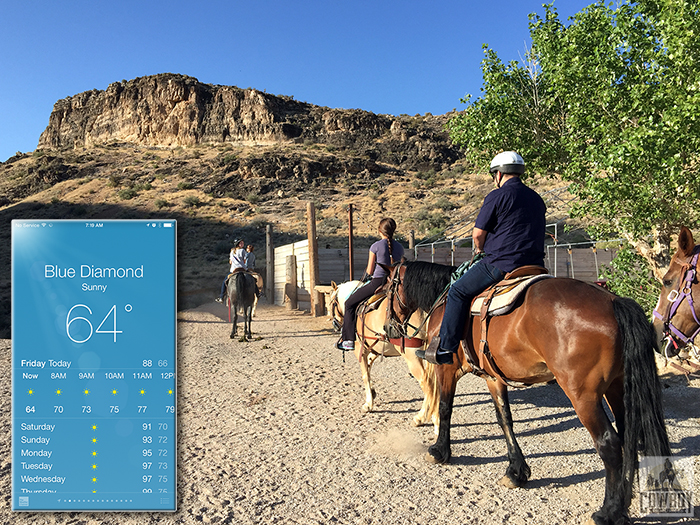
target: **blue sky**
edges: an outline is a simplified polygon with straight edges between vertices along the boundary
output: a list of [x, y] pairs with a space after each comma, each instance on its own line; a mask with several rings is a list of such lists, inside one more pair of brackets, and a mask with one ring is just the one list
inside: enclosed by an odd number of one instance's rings
[[[165, 72], [191, 75], [206, 83], [249, 87], [323, 106], [361, 109], [384, 114], [441, 114], [462, 106], [459, 101], [467, 92], [478, 96], [482, 83], [480, 68], [483, 43], [488, 43], [504, 61], [520, 58], [528, 41], [528, 13], [543, 13], [542, 0], [373, 0], [333, 1], [223, 0], [195, 2], [150, 0], [63, 0], [2, 1], [0, 5], [0, 162], [15, 154], [34, 150], [56, 101], [90, 89], [103, 90], [112, 82]], [[594, 0], [555, 0], [561, 19], [566, 20]]]

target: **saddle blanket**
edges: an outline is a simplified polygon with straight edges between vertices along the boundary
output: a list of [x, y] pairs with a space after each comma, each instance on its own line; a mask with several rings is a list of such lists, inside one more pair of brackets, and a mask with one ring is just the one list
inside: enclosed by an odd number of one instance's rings
[[496, 292], [491, 301], [488, 308], [487, 314], [491, 316], [505, 315], [512, 310], [517, 299], [529, 286], [540, 280], [554, 277], [553, 275], [545, 274], [539, 275], [529, 275], [501, 281], [490, 287], [481, 294], [473, 301], [471, 309], [471, 315], [480, 316], [482, 306], [486, 297], [493, 287], [496, 287]]

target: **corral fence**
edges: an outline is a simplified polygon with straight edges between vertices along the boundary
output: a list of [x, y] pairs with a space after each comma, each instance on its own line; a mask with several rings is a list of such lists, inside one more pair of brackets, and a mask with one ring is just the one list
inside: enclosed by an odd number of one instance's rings
[[[294, 295], [297, 308], [307, 310], [311, 309], [309, 246], [308, 239], [294, 243], [274, 248], [273, 297], [267, 299], [282, 307]], [[603, 243], [589, 242], [566, 244], [546, 244], [545, 265], [551, 274], [558, 277], [569, 277], [591, 282], [600, 281], [603, 267], [611, 262], [619, 248], [598, 248], [598, 245], [610, 246], [610, 242]], [[462, 240], [444, 241], [418, 246], [411, 250], [407, 249], [405, 254], [408, 259], [424, 261], [456, 266], [472, 258], [472, 248], [460, 246], [468, 240]], [[340, 283], [350, 279], [350, 267], [348, 249], [326, 249], [318, 248], [319, 283], [314, 288], [328, 297], [331, 281]], [[362, 275], [366, 267], [369, 249], [354, 247], [353, 252], [353, 276], [357, 279]], [[294, 261], [295, 276], [290, 276], [290, 261]], [[290, 290], [290, 281], [295, 281], [294, 290]]]

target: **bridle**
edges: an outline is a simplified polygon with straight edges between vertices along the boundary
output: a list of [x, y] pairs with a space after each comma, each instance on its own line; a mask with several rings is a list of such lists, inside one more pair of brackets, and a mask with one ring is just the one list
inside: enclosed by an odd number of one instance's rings
[[[392, 338], [407, 337], [409, 325], [409, 320], [412, 312], [404, 302], [398, 292], [399, 287], [401, 284], [401, 269], [403, 265], [403, 260], [394, 267], [393, 275], [386, 290], [386, 295], [387, 303], [384, 330], [388, 337]], [[396, 299], [403, 312], [406, 312], [404, 321], [400, 322], [397, 315], [394, 310], [394, 297]], [[419, 328], [415, 330], [414, 337], [418, 332]]]
[[339, 304], [337, 290], [335, 292], [332, 296], [330, 303], [331, 303], [331, 319], [334, 330], [338, 331], [341, 329], [341, 325], [338, 320], [339, 314]]
[[[667, 297], [669, 303], [663, 315], [654, 308], [653, 315], [663, 323], [663, 335], [669, 340], [664, 350], [664, 354], [668, 359], [671, 346], [675, 347], [677, 351], [688, 345], [694, 346], [694, 341], [700, 332], [700, 321], [696, 313], [692, 292], [692, 286], [696, 282], [697, 274], [697, 265], [700, 254], [700, 246], [696, 246], [693, 253], [692, 257], [684, 262], [681, 268], [681, 278], [679, 281], [678, 287], [670, 292]], [[683, 302], [686, 298], [697, 327], [691, 335], [687, 336], [672, 323], [672, 319]], [[681, 345], [677, 344], [680, 340]]]

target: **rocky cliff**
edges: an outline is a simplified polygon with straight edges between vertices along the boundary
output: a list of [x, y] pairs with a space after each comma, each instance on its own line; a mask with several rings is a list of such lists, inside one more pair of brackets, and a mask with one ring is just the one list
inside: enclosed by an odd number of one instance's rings
[[331, 109], [297, 101], [290, 97], [272, 95], [251, 89], [205, 84], [192, 77], [172, 74], [161, 74], [112, 84], [104, 91], [92, 90], [58, 101], [55, 105], [47, 127], [40, 137], [38, 145], [40, 149], [87, 147], [115, 141], [147, 146], [169, 147], [224, 143], [244, 144], [301, 143], [321, 143], [343, 148], [361, 149], [374, 159], [402, 165], [405, 169], [440, 168], [455, 161], [460, 154], [450, 145], [442, 128], [445, 117], [432, 117], [418, 126], [408, 118], [379, 115], [359, 110]]

